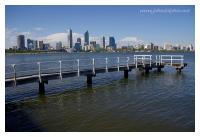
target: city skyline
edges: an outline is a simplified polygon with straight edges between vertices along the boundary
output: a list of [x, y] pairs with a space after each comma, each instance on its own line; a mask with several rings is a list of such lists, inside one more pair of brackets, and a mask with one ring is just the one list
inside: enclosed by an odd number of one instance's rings
[[[152, 42], [156, 44], [161, 46], [167, 42], [173, 44], [184, 44], [186, 45], [191, 44], [195, 45], [194, 42], [194, 6], [6, 6], [6, 48], [10, 47], [15, 46], [16, 42], [16, 36], [20, 34], [24, 34], [26, 38], [48, 41], [56, 43], [56, 41], [62, 41], [64, 44], [67, 40], [67, 37], [64, 36], [67, 35], [66, 29], [72, 28], [74, 33], [72, 34], [78, 37], [83, 37], [85, 31], [89, 31], [91, 40], [98, 39], [104, 36], [108, 38], [110, 36], [114, 36], [116, 39], [116, 43], [120, 43], [122, 41], [131, 41], [148, 43]], [[173, 9], [185, 10], [188, 12], [162, 13], [144, 13], [140, 10], [146, 10], [148, 9], [171, 9], [173, 12]], [[49, 17], [53, 15], [58, 15], [53, 19]]]

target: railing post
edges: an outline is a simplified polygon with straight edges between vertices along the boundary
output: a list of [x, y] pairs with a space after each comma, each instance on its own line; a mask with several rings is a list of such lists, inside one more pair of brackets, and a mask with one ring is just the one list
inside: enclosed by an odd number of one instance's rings
[[119, 70], [119, 57], [117, 57], [117, 66], [118, 64], [117, 68], [118, 66], [118, 72]]
[[172, 65], [172, 54], [171, 56], [171, 67]]
[[151, 66], [151, 54], [150, 56], [150, 68]]
[[59, 63], [60, 67], [60, 78], [62, 81], [62, 61], [60, 59]]
[[137, 57], [136, 55], [135, 61], [136, 65], [135, 63], [137, 69]]
[[182, 54], [181, 59], [181, 65], [184, 66], [183, 63], [183, 61], [184, 59]]
[[106, 56], [106, 72], [108, 72], [108, 58]]
[[160, 55], [160, 64], [162, 64], [162, 55]]
[[12, 64], [13, 69], [14, 73], [13, 79], [14, 81], [14, 85], [16, 88], [16, 65], [14, 64]]
[[142, 56], [142, 62], [143, 66], [145, 66], [144, 63], [144, 56]]
[[41, 73], [40, 62], [37, 62], [38, 66], [38, 72], [39, 82], [41, 83], [42, 82], [41, 77]]
[[157, 54], [156, 56], [156, 67], [157, 65]]
[[93, 57], [92, 61], [93, 69], [93, 74], [95, 74], [95, 59]]
[[80, 68], [79, 59], [77, 59], [77, 70], [78, 78], [80, 75]]
[[127, 68], [129, 71], [129, 62], [130, 58], [128, 56], [127, 58]]

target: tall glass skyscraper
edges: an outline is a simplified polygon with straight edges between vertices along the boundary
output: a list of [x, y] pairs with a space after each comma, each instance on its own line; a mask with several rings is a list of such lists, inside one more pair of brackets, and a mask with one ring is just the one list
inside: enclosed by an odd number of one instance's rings
[[72, 31], [70, 27], [68, 37], [68, 42], [71, 49], [73, 46], [73, 40]]
[[24, 50], [25, 48], [25, 36], [23, 35], [18, 35], [17, 38], [17, 48], [20, 50]]
[[85, 41], [84, 45], [89, 45], [89, 32], [87, 30], [84, 34], [84, 43]]
[[109, 37], [109, 46], [110, 46], [114, 49], [116, 49], [116, 45], [114, 37]]
[[102, 41], [103, 46], [104, 50], [106, 48], [105, 45], [105, 38], [104, 35]]

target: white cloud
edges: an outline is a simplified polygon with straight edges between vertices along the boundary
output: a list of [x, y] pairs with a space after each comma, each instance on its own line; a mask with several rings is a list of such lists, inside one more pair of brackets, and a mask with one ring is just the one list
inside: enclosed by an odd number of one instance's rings
[[117, 43], [117, 47], [128, 46], [134, 46], [140, 44], [144, 44], [144, 41], [139, 39], [136, 37], [126, 37], [122, 39]]

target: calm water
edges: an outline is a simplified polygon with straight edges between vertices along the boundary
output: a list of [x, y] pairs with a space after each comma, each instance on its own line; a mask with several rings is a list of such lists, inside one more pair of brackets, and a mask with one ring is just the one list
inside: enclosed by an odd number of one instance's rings
[[[6, 131], [195, 131], [195, 91], [194, 87], [195, 83], [194, 64], [195, 60], [194, 53], [169, 53], [172, 54], [183, 54], [188, 65], [181, 74], [176, 73], [175, 68], [165, 67], [161, 73], [152, 70], [147, 76], [136, 70], [129, 73], [129, 79], [123, 79], [123, 72], [116, 72], [105, 74], [100, 74], [95, 77], [93, 87], [88, 89], [86, 86], [86, 78], [81, 76], [78, 80], [76, 77], [62, 80], [51, 80], [46, 87], [47, 94], [44, 96], [38, 96], [38, 84], [36, 83], [23, 85], [21, 86], [6, 88]], [[6, 64], [52, 60], [99, 57], [123, 57], [133, 55], [133, 53], [78, 53], [68, 54], [61, 53], [57, 54], [23, 55], [14, 55], [6, 56]], [[151, 55], [156, 53], [147, 53]]]

